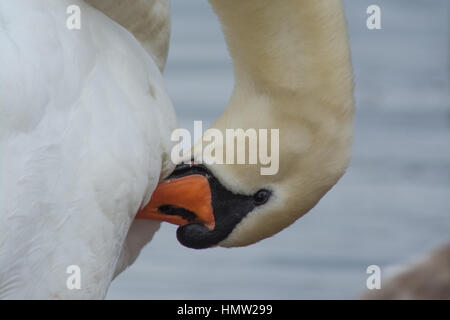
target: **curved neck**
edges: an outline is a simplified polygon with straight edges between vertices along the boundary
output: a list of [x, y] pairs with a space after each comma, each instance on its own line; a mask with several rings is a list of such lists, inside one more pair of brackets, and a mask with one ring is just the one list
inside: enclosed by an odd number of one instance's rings
[[133, 34], [155, 61], [161, 72], [164, 70], [168, 54], [170, 35], [170, 0], [134, 0], [122, 1], [100, 0], [84, 0], [94, 7], [121, 25]]
[[236, 80], [235, 95], [249, 90], [268, 93], [272, 95], [289, 93], [305, 95], [319, 89], [324, 92], [331, 98], [342, 96], [343, 91], [352, 92], [353, 87], [345, 19], [340, 0], [285, 0], [281, 1], [267, 0], [210, 0], [214, 10], [220, 19], [233, 62]]

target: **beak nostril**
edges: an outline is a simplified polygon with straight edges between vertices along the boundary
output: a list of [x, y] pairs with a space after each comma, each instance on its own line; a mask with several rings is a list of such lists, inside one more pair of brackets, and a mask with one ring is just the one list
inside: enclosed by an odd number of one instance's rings
[[211, 175], [210, 171], [203, 165], [195, 165], [191, 163], [180, 163], [182, 164], [178, 164], [172, 173], [167, 179], [175, 178], [180, 177], [187, 175], [199, 174], [204, 176], [206, 177], [210, 177]]
[[159, 207], [158, 206], [158, 211], [162, 213], [167, 215], [178, 216], [190, 222], [194, 221], [197, 217], [197, 216], [194, 212], [187, 210], [187, 209], [172, 205], [163, 205]]

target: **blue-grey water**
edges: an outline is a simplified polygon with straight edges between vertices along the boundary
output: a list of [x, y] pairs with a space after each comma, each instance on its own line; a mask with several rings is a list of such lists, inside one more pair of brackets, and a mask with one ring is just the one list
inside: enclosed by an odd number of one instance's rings
[[[197, 251], [180, 246], [175, 237], [176, 226], [164, 224], [151, 243], [145, 248], [135, 264], [112, 282], [107, 298], [165, 299], [277, 299], [334, 298], [343, 299], [356, 297], [365, 289], [367, 265], [377, 264], [382, 268], [382, 282], [391, 266], [406, 263], [450, 239], [450, 163], [449, 22], [450, 2], [446, 0], [346, 0], [345, 4], [350, 36], [356, 87], [355, 140], [352, 163], [345, 176], [310, 213], [279, 234], [249, 247], [228, 249], [219, 248]], [[226, 105], [233, 86], [232, 69], [218, 22], [206, 0], [172, 0], [173, 28], [170, 53], [165, 78], [168, 90], [176, 109], [181, 127], [192, 129], [192, 120], [203, 120], [205, 127], [220, 115]], [[366, 8], [371, 4], [381, 5], [382, 30], [369, 31], [366, 27]]]

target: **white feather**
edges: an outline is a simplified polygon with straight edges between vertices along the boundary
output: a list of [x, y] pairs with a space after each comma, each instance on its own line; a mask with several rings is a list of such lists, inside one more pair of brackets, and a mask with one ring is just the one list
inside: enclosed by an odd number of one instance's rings
[[[138, 209], [147, 202], [161, 175], [171, 171], [171, 163], [163, 162], [170, 149], [170, 131], [177, 126], [173, 108], [164, 88], [160, 72], [151, 57], [128, 31], [83, 1], [71, 0], [34, 0], [0, 1], [0, 100], [0, 298], [103, 298], [118, 265], [119, 271], [128, 265], [157, 229], [158, 223], [145, 222], [141, 224], [139, 241], [131, 241], [128, 247], [136, 246], [131, 253], [122, 253], [123, 262], [118, 260], [128, 230]], [[69, 30], [66, 26], [66, 8], [73, 3], [81, 8], [81, 30]], [[68, 265], [78, 265], [81, 269], [81, 290], [69, 290], [66, 285]], [[141, 226], [152, 224], [145, 230]]]

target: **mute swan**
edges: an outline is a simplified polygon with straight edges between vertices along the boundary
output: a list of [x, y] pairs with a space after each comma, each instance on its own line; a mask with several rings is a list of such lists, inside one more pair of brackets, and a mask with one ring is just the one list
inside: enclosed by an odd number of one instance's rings
[[[168, 156], [171, 148], [170, 133], [176, 126], [174, 111], [163, 85], [160, 71], [164, 66], [167, 55], [169, 35], [169, 1], [126, 1], [126, 7], [119, 1], [42, 0], [38, 1], [17, 0], [0, 2], [0, 58], [2, 69], [0, 79], [0, 298], [84, 298], [103, 298], [113, 277], [134, 260], [142, 246], [149, 241], [159, 225], [158, 221], [133, 220], [138, 209], [147, 203], [160, 178], [167, 176], [175, 168]], [[72, 5], [79, 6], [81, 15], [81, 30], [69, 30], [66, 26], [67, 8]], [[81, 290], [69, 290], [67, 268], [74, 265], [80, 269]], [[125, 29], [129, 29], [141, 41], [142, 45]], [[104, 12], [93, 9], [92, 4]]]
[[[150, 202], [138, 215], [139, 219], [151, 218], [163, 220], [181, 225], [177, 231], [178, 240], [186, 246], [194, 248], [205, 248], [217, 245], [226, 247], [243, 246], [271, 236], [291, 224], [310, 210], [344, 173], [349, 163], [352, 138], [353, 98], [353, 83], [345, 18], [340, 0], [226, 0], [209, 0], [221, 23], [233, 62], [235, 79], [235, 87], [228, 106], [212, 127], [224, 133], [226, 129], [279, 128], [279, 171], [274, 175], [260, 175], [261, 164], [251, 165], [225, 164], [199, 164], [201, 148], [197, 148], [191, 163], [179, 164], [172, 175], [157, 188]], [[215, 145], [227, 143], [214, 141]]]
[[450, 298], [450, 242], [433, 251], [418, 262], [411, 265], [407, 266], [390, 279], [384, 280], [381, 289], [368, 291], [360, 298], [364, 299], [391, 300], [449, 300]]
[[[229, 247], [246, 245], [270, 236], [292, 223], [312, 208], [343, 174], [349, 162], [352, 133], [353, 86], [345, 23], [340, 0], [286, 0], [210, 1], [222, 24], [233, 61], [236, 85], [228, 107], [212, 127], [223, 131], [227, 128], [280, 128], [280, 169], [276, 175], [260, 176], [260, 165], [223, 165], [181, 164], [155, 191], [149, 204], [145, 206], [158, 180], [171, 172], [169, 135], [176, 124], [170, 102], [161, 85], [159, 70], [131, 35], [80, 0], [69, 2], [80, 6], [85, 15], [84, 26], [78, 34], [53, 27], [66, 23], [59, 10], [64, 12], [69, 1], [35, 1], [27, 11], [23, 0], [0, 5], [1, 42], [8, 46], [0, 57], [8, 70], [0, 76], [0, 93], [3, 99], [0, 108], [0, 173], [0, 297], [102, 298], [113, 276], [134, 260], [140, 249], [152, 236], [158, 224], [154, 219], [180, 224], [176, 235], [182, 244], [196, 249], [218, 245]], [[104, 1], [88, 1], [134, 33], [161, 68], [164, 64], [164, 46], [146, 44], [150, 38], [140, 35], [145, 25], [131, 23], [133, 16], [126, 18]], [[83, 272], [82, 291], [66, 289], [66, 267], [73, 264], [79, 265]], [[132, 5], [151, 7], [155, 2], [135, 0]], [[125, 235], [137, 211], [137, 216], [125, 240]], [[188, 223], [190, 214], [196, 214], [195, 223]], [[36, 53], [42, 60], [35, 64]]]

